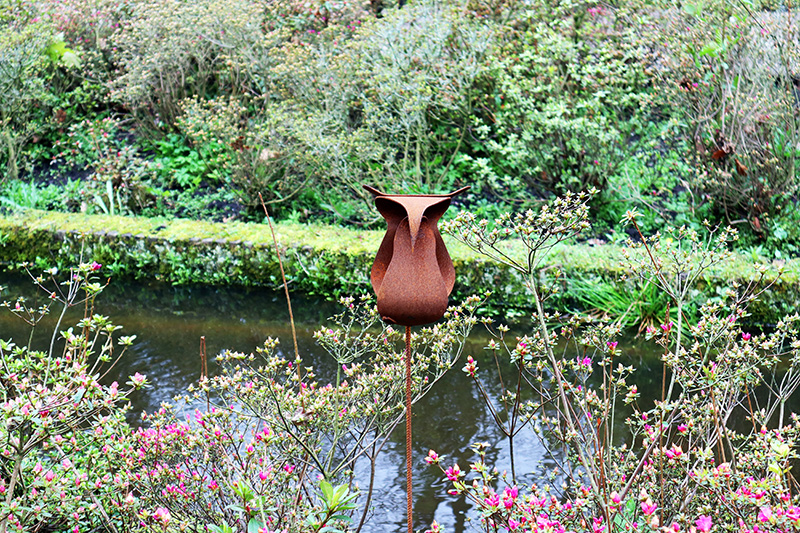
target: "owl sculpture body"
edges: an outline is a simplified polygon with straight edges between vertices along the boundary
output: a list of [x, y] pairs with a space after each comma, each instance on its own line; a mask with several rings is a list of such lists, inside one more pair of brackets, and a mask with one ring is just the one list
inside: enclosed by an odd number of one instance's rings
[[412, 326], [435, 322], [444, 315], [455, 280], [455, 273], [453, 265], [437, 226], [438, 221], [450, 205], [451, 199], [470, 188], [466, 187], [445, 195], [390, 195], [382, 193], [372, 187], [364, 186], [374, 196], [376, 207], [387, 222], [387, 231], [380, 246], [371, 271], [371, 284], [377, 296], [379, 313], [385, 321], [399, 325]]

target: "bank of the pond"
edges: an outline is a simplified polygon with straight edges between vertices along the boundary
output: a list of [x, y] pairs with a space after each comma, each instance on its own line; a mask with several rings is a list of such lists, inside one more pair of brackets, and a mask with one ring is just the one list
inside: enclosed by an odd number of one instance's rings
[[[77, 214], [28, 210], [23, 212], [0, 215], [0, 264], [7, 270], [16, 270], [23, 261], [41, 267], [67, 267], [81, 261], [98, 261], [112, 277], [180, 284], [228, 285], [278, 287], [282, 283], [268, 225], [240, 222], [218, 223], [188, 220]], [[278, 223], [275, 227], [289, 283], [293, 291], [330, 297], [369, 291], [368, 273], [383, 232], [318, 225]], [[539, 276], [544, 280], [558, 270], [564, 274], [558, 303], [575, 305], [572, 280], [580, 280], [583, 287], [589, 284], [614, 286], [622, 294], [630, 293], [631, 285], [619, 263], [620, 247], [612, 245], [575, 244], [562, 246], [552, 251], [542, 264]], [[492, 308], [527, 310], [531, 302], [520, 275], [513, 270], [488, 259], [445, 236], [458, 273], [454, 297], [492, 291]], [[782, 267], [783, 275], [751, 310], [751, 321], [769, 324], [800, 306], [800, 259], [767, 264], [767, 281], [773, 281]], [[736, 256], [706, 276], [704, 290], [711, 295], [736, 282], [746, 284], [757, 278], [751, 258]], [[522, 253], [521, 247], [509, 242], [507, 253]]]

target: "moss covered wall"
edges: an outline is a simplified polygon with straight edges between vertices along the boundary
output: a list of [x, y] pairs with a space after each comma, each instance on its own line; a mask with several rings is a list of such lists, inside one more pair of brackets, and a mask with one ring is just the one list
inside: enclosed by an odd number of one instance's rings
[[[55, 266], [62, 268], [81, 262], [98, 261], [112, 277], [182, 284], [262, 286], [276, 288], [282, 284], [268, 224], [225, 223], [28, 211], [23, 213], [0, 216], [0, 265], [7, 270], [16, 270], [23, 261], [39, 268]], [[293, 291], [328, 296], [369, 292], [368, 273], [383, 232], [321, 226], [280, 223], [275, 226], [289, 284]], [[456, 298], [473, 293], [493, 292], [492, 307], [528, 310], [530, 301], [522, 280], [516, 272], [482, 257], [460, 244], [445, 237], [457, 271]], [[624, 273], [619, 264], [619, 248], [612, 246], [571, 245], [558, 248], [545, 261], [540, 275], [545, 278], [558, 267], [565, 275], [566, 280], [577, 278], [616, 285], [625, 290]], [[784, 276], [751, 308], [755, 322], [771, 323], [800, 305], [800, 262], [795, 260], [784, 264]], [[720, 287], [736, 282], [748, 282], [756, 277], [750, 259], [739, 256], [716, 271], [705, 280], [712, 295]], [[562, 285], [561, 305], [569, 302], [569, 280]], [[777, 272], [777, 264], [769, 266], [769, 272]], [[522, 253], [511, 245], [510, 253]]]

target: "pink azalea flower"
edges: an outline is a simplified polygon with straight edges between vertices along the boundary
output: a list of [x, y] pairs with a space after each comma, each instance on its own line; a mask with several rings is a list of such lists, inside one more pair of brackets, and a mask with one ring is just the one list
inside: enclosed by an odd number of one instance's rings
[[478, 367], [475, 361], [472, 356], [468, 356], [466, 364], [463, 369], [464, 372], [471, 377], [474, 377]]
[[711, 529], [713, 525], [712, 517], [705, 515], [700, 515], [695, 522], [698, 531], [702, 533], [708, 533]]
[[169, 510], [163, 507], [158, 507], [154, 513], [154, 518], [159, 522], [160, 522], [165, 529], [171, 520], [171, 516]]
[[438, 455], [433, 449], [429, 450], [428, 456], [425, 459], [426, 463], [431, 464], [438, 463], [439, 459]]
[[767, 522], [771, 519], [773, 515], [771, 507], [767, 506], [762, 506], [759, 511], [758, 518], [759, 522]]
[[459, 466], [456, 464], [446, 470], [445, 473], [449, 481], [457, 481], [460, 477], [464, 475], [461, 471]]
[[494, 508], [495, 508], [499, 507], [500, 503], [500, 499], [498, 494], [494, 493], [489, 496], [489, 497], [484, 499], [484, 503], [488, 506]]
[[683, 454], [682, 450], [683, 449], [675, 444], [673, 444], [672, 448], [664, 450], [665, 455], [670, 459], [674, 459], [679, 457]]
[[646, 516], [650, 516], [655, 512], [657, 508], [657, 504], [656, 504], [649, 498], [648, 498], [640, 504], [642, 511]]

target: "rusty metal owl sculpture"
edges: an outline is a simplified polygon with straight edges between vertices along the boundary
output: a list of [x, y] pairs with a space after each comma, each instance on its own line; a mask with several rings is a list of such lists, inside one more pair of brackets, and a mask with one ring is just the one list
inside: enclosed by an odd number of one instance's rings
[[383, 193], [369, 186], [363, 187], [375, 197], [375, 205], [387, 222], [388, 227], [371, 270], [371, 284], [376, 294], [379, 314], [386, 322], [407, 326], [414, 326], [435, 322], [444, 315], [455, 280], [455, 271], [450, 257], [436, 225], [449, 206], [453, 197], [466, 191], [469, 186], [444, 195], [392, 195]]

